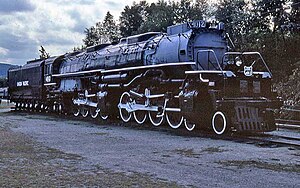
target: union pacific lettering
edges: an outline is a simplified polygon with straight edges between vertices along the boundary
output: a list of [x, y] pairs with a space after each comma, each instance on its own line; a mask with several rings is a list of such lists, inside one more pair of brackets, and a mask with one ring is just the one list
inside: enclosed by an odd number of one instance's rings
[[25, 86], [29, 86], [29, 81], [19, 81], [21, 82], [17, 82], [17, 87]]

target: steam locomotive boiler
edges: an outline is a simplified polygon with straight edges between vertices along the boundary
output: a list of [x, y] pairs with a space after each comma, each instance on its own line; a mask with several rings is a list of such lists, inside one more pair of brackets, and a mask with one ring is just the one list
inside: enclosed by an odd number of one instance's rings
[[72, 113], [76, 116], [80, 116], [105, 119], [118, 116], [123, 122], [128, 122], [134, 119], [138, 124], [143, 124], [147, 119], [156, 127], [166, 122], [170, 127], [177, 129], [183, 124], [189, 132], [197, 128], [207, 128], [212, 130], [217, 134], [222, 134], [228, 131], [270, 131], [275, 130], [273, 111], [281, 105], [276, 93], [272, 92], [271, 82], [272, 74], [259, 52], [231, 52], [228, 44], [229, 38], [225, 33], [223, 23], [214, 24], [199, 20], [195, 21], [168, 27], [167, 33], [153, 32], [122, 38], [118, 44], [103, 44], [87, 48], [86, 50], [29, 62], [21, 68], [9, 71], [9, 90], [12, 101], [16, 102], [16, 108], [40, 111], [55, 111], [61, 113]]

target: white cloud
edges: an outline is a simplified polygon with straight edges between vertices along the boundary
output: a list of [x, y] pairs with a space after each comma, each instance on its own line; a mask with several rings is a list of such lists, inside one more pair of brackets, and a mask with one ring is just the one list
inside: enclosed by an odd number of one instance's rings
[[[38, 58], [39, 54], [38, 50], [42, 44], [51, 55], [57, 55], [62, 54], [71, 50], [76, 46], [80, 46], [83, 44], [82, 40], [84, 37], [84, 29], [93, 25], [97, 22], [102, 21], [107, 11], [110, 11], [114, 16], [117, 21], [121, 12], [126, 5], [132, 5], [134, 0], [121, 1], [117, 0], [32, 0], [0, 0], [0, 62], [22, 65], [31, 59]], [[158, 0], [148, 0], [149, 4]]]
[[0, 47], [0, 57], [3, 56], [7, 55], [9, 51], [10, 50]]

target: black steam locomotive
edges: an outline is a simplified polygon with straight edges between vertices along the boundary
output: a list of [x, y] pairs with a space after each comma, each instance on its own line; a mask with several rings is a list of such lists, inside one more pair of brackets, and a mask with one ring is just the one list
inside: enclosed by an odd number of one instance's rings
[[119, 43], [97, 45], [80, 52], [69, 53], [59, 56], [29, 61], [23, 67], [9, 71], [9, 89], [10, 99], [15, 102], [17, 110], [52, 111], [64, 114], [72, 113], [76, 116], [88, 117], [89, 113], [92, 118], [100, 117], [104, 120], [110, 117], [120, 117], [125, 123], [133, 119], [139, 124], [143, 124], [148, 118], [155, 127], [166, 121], [173, 128], [178, 128], [183, 124], [189, 132], [197, 128], [210, 128], [217, 134], [222, 134], [227, 131], [270, 131], [275, 130], [273, 111], [280, 106], [276, 93], [272, 92], [271, 82], [272, 74], [259, 52], [231, 52], [228, 42], [232, 42], [224, 31], [223, 23], [214, 24], [199, 20], [178, 25], [168, 27], [167, 33], [153, 32], [122, 38]]

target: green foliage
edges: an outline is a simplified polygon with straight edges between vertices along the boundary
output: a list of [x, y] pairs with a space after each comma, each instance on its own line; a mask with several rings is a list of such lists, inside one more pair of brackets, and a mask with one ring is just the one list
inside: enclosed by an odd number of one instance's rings
[[119, 29], [113, 17], [109, 11], [108, 11], [105, 17], [103, 22], [100, 22], [96, 23], [96, 25], [89, 28], [86, 28], [85, 31], [86, 36], [83, 40], [84, 43], [86, 47], [90, 46], [107, 43], [112, 42], [116, 42], [119, 38], [120, 37], [119, 33]]
[[157, 3], [153, 3], [145, 9], [147, 15], [145, 19], [141, 25], [138, 29], [138, 33], [142, 33], [152, 31], [157, 31], [166, 32], [167, 28], [167, 26], [171, 25], [174, 23], [174, 19], [175, 13], [174, 15], [173, 9], [171, 5], [163, 1], [158, 1]]
[[291, 6], [292, 8], [290, 16], [290, 22], [297, 23], [299, 24], [300, 22], [300, 4], [299, 0], [292, 0], [291, 3], [292, 3]]
[[7, 79], [8, 78], [0, 78], [0, 88], [5, 87], [7, 87], [8, 86]]
[[147, 15], [146, 9], [149, 5], [145, 2], [147, 1], [142, 1], [138, 4], [137, 4], [134, 2], [132, 6], [125, 6], [124, 10], [121, 12], [119, 28], [120, 28], [121, 37], [122, 36], [124, 37], [136, 34], [138, 34], [138, 31], [141, 26], [145, 20]]
[[198, 19], [202, 19], [204, 15], [206, 15], [208, 11], [208, 5], [205, 0], [196, 0], [194, 4], [192, 0], [182, 0], [178, 2], [170, 1], [159, 0], [155, 3], [148, 4], [144, 1], [142, 1], [138, 4], [134, 3], [131, 7], [126, 6], [121, 14], [120, 19], [120, 26], [121, 36], [126, 37], [132, 35], [151, 31], [155, 31], [166, 32], [168, 26], [175, 24], [181, 23]]

